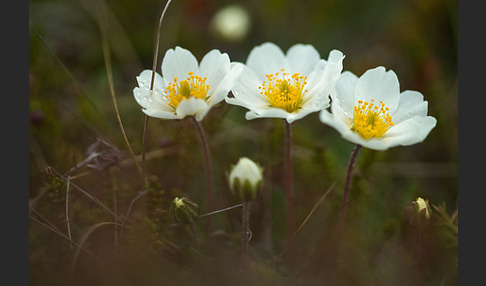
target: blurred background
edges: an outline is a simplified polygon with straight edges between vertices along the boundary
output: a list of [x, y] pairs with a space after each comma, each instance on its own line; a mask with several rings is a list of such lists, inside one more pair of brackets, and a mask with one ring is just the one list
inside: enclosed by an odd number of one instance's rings
[[[402, 90], [416, 90], [422, 93], [437, 124], [423, 143], [405, 147], [397, 147], [381, 152], [363, 149], [356, 163], [351, 189], [346, 230], [343, 241], [335, 242], [335, 223], [340, 206], [346, 165], [353, 145], [341, 138], [338, 132], [320, 122], [317, 112], [295, 122], [293, 126], [295, 212], [293, 216], [298, 225], [305, 221], [291, 244], [286, 244], [283, 162], [283, 123], [276, 119], [245, 120], [246, 109], [222, 103], [211, 110], [203, 122], [212, 158], [215, 188], [215, 208], [219, 210], [239, 203], [229, 191], [226, 177], [231, 165], [245, 155], [265, 167], [263, 191], [253, 205], [250, 219], [252, 270], [248, 273], [239, 271], [241, 213], [239, 208], [213, 215], [213, 234], [203, 239], [204, 218], [198, 219], [195, 226], [204, 247], [196, 248], [191, 227], [175, 225], [168, 209], [174, 197], [186, 196], [199, 205], [198, 214], [206, 213], [204, 162], [197, 135], [190, 121], [149, 119], [145, 136], [147, 192], [119, 125], [118, 114], [134, 154], [140, 160], [145, 116], [132, 96], [137, 77], [143, 69], [152, 69], [158, 21], [166, 2], [81, 0], [75, 1], [29, 0], [29, 279], [31, 285], [93, 284], [98, 285], [229, 285], [322, 285], [323, 280], [335, 285], [457, 285], [457, 280], [458, 120], [457, 45], [457, 0], [292, 1], [288, 0], [243, 1], [173, 0], [162, 23], [157, 72], [166, 49], [180, 46], [189, 49], [199, 60], [212, 48], [228, 53], [233, 61], [245, 62], [252, 47], [268, 41], [277, 44], [285, 51], [295, 43], [312, 44], [326, 60], [330, 50], [337, 49], [345, 53], [344, 68], [359, 76], [368, 69], [383, 65], [397, 74]], [[418, 196], [427, 199], [433, 215], [423, 229], [418, 249], [420, 259], [415, 258], [417, 226], [411, 223], [408, 207]], [[126, 220], [126, 231], [113, 224], [113, 213]], [[101, 152], [105, 157], [92, 161], [93, 152]]]

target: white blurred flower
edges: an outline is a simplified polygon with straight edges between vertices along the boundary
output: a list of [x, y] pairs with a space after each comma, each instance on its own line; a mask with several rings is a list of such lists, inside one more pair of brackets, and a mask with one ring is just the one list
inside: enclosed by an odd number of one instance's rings
[[246, 119], [265, 118], [284, 118], [289, 123], [302, 118], [310, 113], [321, 110], [329, 106], [329, 95], [334, 92], [335, 83], [342, 70], [342, 62], [344, 55], [338, 49], [330, 52], [328, 61], [321, 59], [317, 50], [312, 45], [298, 44], [291, 46], [286, 54], [275, 44], [268, 42], [253, 48], [249, 55], [245, 66], [232, 91], [234, 98], [226, 97], [226, 103], [237, 105], [250, 109], [246, 114]]
[[428, 103], [420, 92], [407, 90], [401, 93], [397, 76], [392, 70], [386, 71], [384, 67], [378, 67], [367, 71], [359, 78], [351, 72], [346, 71], [342, 73], [336, 84], [336, 94], [331, 96], [332, 101], [330, 111], [322, 110], [320, 114], [320, 120], [336, 129], [346, 140], [374, 150], [383, 150], [400, 145], [406, 146], [422, 142], [436, 125], [436, 118], [427, 115]]
[[191, 52], [180, 47], [167, 50], [162, 62], [162, 75], [155, 73], [153, 90], [150, 90], [153, 70], [145, 70], [137, 77], [138, 87], [134, 88], [133, 93], [137, 103], [141, 106], [144, 113], [149, 116], [164, 119], [181, 119], [187, 116], [194, 116], [197, 121], [201, 121], [213, 105], [222, 101], [227, 95], [242, 69], [242, 64], [231, 63], [228, 55], [217, 50], [210, 51], [201, 60], [200, 64]]
[[260, 189], [262, 181], [262, 175], [263, 169], [257, 164], [248, 158], [242, 156], [236, 165], [232, 166], [229, 176], [229, 182], [231, 191], [241, 199], [245, 201], [254, 199]]
[[231, 41], [235, 42], [240, 41], [245, 38], [249, 31], [250, 27], [250, 18], [247, 11], [241, 6], [236, 4], [232, 4], [225, 7], [221, 9], [215, 14], [210, 23], [210, 28], [213, 33], [227, 41]]

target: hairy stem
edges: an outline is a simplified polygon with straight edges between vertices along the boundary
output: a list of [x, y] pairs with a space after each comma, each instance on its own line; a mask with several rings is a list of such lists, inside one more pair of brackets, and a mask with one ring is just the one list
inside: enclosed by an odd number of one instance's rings
[[250, 204], [250, 202], [248, 201], [244, 201], [242, 207], [242, 266], [244, 269], [247, 267], [248, 259], [249, 237], [250, 232], [249, 229]]
[[353, 147], [348, 163], [346, 175], [343, 195], [340, 214], [340, 225], [343, 226], [347, 209], [349, 190], [354, 164], [362, 147], [361, 145], [357, 144]]

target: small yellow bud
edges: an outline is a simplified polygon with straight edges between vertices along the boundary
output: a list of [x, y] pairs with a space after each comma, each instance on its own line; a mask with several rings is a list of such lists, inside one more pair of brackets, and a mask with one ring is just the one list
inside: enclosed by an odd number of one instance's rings
[[171, 215], [177, 223], [186, 224], [192, 223], [197, 217], [197, 211], [198, 205], [189, 199], [185, 197], [179, 198], [175, 197], [171, 204], [170, 211]]
[[414, 203], [416, 207], [417, 212], [422, 216], [425, 216], [426, 220], [430, 218], [430, 212], [428, 204], [428, 200], [425, 200], [420, 197], [418, 197], [416, 201]]

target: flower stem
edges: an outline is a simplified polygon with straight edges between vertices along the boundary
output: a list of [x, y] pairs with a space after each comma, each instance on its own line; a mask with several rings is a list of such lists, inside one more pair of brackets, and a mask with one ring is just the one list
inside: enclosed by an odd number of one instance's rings
[[293, 220], [293, 173], [292, 150], [292, 131], [291, 124], [284, 120], [285, 135], [285, 191], [287, 207], [286, 215], [287, 223], [287, 236], [289, 239], [293, 231], [293, 225], [294, 227]]
[[248, 201], [244, 201], [242, 207], [242, 267], [245, 269], [247, 266], [248, 259], [249, 237], [250, 232], [249, 229], [250, 204], [250, 202]]
[[422, 229], [420, 226], [415, 230], [414, 245], [414, 259], [415, 263], [419, 264], [420, 256], [420, 249], [422, 234]]
[[[206, 207], [209, 212], [213, 209], [213, 185], [212, 170], [212, 166], [210, 154], [209, 147], [205, 134], [203, 127], [200, 121], [198, 121], [192, 116], [190, 116], [191, 121], [195, 127], [197, 131], [201, 145], [204, 157], [205, 162], [206, 180]], [[208, 217], [206, 221], [206, 237], [208, 236], [211, 228], [212, 222], [212, 218]]]
[[343, 226], [344, 224], [345, 217], [347, 208], [349, 192], [350, 182], [351, 180], [353, 167], [356, 160], [361, 149], [362, 149], [362, 145], [356, 144], [353, 148], [348, 163], [346, 176], [343, 195], [341, 208], [340, 215], [340, 225]]

